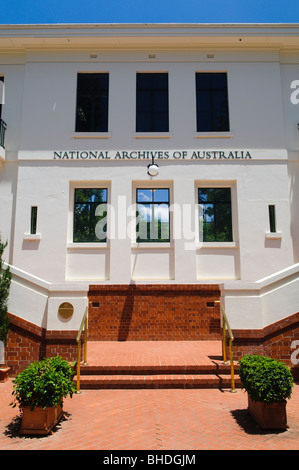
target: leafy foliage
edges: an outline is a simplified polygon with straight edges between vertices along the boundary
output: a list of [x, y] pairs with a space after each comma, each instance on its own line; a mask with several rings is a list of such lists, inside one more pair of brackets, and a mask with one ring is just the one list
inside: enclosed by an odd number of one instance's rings
[[273, 403], [282, 402], [291, 397], [293, 382], [293, 378], [290, 369], [283, 363], [272, 358], [258, 355], [245, 355], [239, 362], [239, 373], [243, 388], [248, 392], [248, 394], [253, 401], [258, 401], [266, 403]]
[[63, 399], [69, 395], [71, 398], [75, 391], [75, 387], [73, 383], [73, 378], [75, 373], [67, 361], [64, 360], [59, 356], [33, 362], [16, 377], [13, 382], [13, 390], [14, 400], [10, 405], [15, 407], [18, 402], [20, 408], [29, 406], [33, 409], [38, 406], [47, 407], [62, 405]]
[[0, 340], [5, 344], [7, 343], [7, 339], [10, 323], [7, 310], [7, 306], [10, 288], [11, 280], [11, 275], [9, 267], [3, 270], [3, 261], [2, 257], [7, 244], [2, 242], [1, 235], [0, 237]]

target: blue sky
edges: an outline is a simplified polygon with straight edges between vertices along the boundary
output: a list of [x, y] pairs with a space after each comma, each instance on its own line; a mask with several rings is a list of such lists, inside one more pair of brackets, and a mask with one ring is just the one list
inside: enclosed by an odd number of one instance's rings
[[184, 0], [73, 0], [0, 0], [0, 24], [71, 23], [210, 23], [299, 23], [299, 0]]

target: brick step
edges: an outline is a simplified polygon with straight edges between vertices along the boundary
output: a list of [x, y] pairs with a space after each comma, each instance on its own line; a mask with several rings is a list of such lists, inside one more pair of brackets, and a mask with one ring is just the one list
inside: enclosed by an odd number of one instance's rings
[[[124, 389], [169, 388], [231, 388], [231, 379], [229, 375], [225, 374], [220, 375], [218, 374], [175, 374], [171, 373], [165, 374], [161, 373], [157, 374], [147, 374], [143, 375], [135, 374], [111, 375], [107, 374], [103, 375], [84, 375], [80, 377], [80, 389]], [[240, 387], [240, 381], [238, 376], [235, 376], [235, 388]]]
[[[216, 363], [215, 364], [177, 365], [131, 365], [112, 365], [114, 366], [106, 365], [81, 365], [81, 375], [147, 375], [160, 373], [167, 374], [203, 374], [201, 373], [210, 374], [230, 374], [231, 371], [230, 364]], [[238, 372], [238, 363], [234, 363], [235, 372]]]
[[[176, 365], [130, 365], [124, 366], [82, 365], [80, 373], [80, 389], [129, 388], [231, 388], [230, 364], [216, 364]], [[236, 363], [235, 370], [235, 386], [240, 387], [240, 381], [237, 374], [238, 368]], [[77, 381], [75, 376], [74, 381]]]

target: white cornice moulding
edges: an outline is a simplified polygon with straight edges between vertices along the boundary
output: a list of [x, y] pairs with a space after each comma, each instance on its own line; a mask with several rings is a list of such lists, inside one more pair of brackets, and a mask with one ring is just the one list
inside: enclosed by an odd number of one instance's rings
[[237, 23], [201, 24], [193, 23], [187, 24], [181, 23], [141, 24], [114, 24], [52, 24], [18, 25], [1, 25], [0, 32], [0, 50], [25, 50], [48, 49], [81, 50], [86, 47], [112, 47], [117, 49], [149, 47], [159, 49], [164, 46], [177, 49], [182, 48], [194, 49], [206, 45], [217, 45], [225, 48], [230, 47], [240, 50], [247, 48], [269, 49], [274, 48], [281, 50], [299, 47], [299, 24], [243, 24]]

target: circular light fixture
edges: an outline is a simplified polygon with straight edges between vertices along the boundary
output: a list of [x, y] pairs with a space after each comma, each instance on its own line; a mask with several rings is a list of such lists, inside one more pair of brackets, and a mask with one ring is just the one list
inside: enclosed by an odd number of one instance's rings
[[158, 175], [159, 171], [159, 168], [157, 164], [151, 163], [153, 164], [149, 164], [147, 168], [148, 168], [148, 171], [147, 172], [149, 176], [154, 176]]

